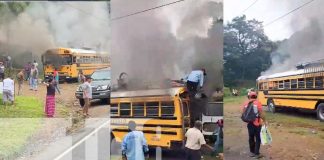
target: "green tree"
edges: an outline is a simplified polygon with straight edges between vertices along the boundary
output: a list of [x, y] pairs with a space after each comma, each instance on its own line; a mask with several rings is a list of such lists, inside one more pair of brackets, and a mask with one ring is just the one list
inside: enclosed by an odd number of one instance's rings
[[263, 70], [264, 71], [271, 66], [271, 59], [270, 55], [277, 47], [276, 43], [270, 41], [266, 35], [265, 36], [264, 29], [262, 23], [256, 20], [246, 20], [245, 14], [243, 16], [235, 18], [224, 27], [224, 81], [226, 86], [232, 86], [236, 84], [241, 81], [252, 80], [254, 81], [260, 74]]

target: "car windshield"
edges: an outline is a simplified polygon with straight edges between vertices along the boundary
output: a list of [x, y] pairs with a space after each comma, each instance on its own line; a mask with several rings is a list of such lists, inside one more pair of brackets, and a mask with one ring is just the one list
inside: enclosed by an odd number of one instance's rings
[[111, 74], [110, 70], [104, 70], [100, 71], [95, 71], [91, 76], [91, 77], [94, 81], [103, 80], [110, 80], [111, 78]]

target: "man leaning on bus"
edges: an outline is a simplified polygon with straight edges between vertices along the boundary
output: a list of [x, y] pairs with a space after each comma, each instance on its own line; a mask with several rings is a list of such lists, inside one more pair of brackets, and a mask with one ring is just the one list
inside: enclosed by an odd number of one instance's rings
[[189, 92], [193, 93], [197, 93], [198, 87], [198, 85], [200, 89], [201, 88], [203, 87], [204, 80], [204, 76], [206, 76], [206, 70], [204, 69], [199, 69], [201, 70], [196, 70], [190, 71], [192, 72], [188, 75], [187, 75], [186, 79], [187, 83], [187, 88], [189, 91]]
[[196, 121], [193, 128], [188, 129], [188, 130], [185, 135], [186, 139], [185, 149], [186, 155], [186, 160], [200, 160], [201, 158], [201, 154], [200, 150], [202, 146], [204, 146], [208, 148], [212, 151], [213, 151], [213, 147], [210, 146], [206, 144], [206, 142], [204, 138], [204, 136], [201, 131], [202, 126], [202, 122], [200, 121]]
[[128, 126], [130, 131], [124, 138], [121, 147], [123, 160], [144, 160], [145, 158], [144, 154], [148, 153], [149, 150], [148, 147], [146, 140], [142, 131], [136, 131], [136, 123], [133, 121], [129, 121]]

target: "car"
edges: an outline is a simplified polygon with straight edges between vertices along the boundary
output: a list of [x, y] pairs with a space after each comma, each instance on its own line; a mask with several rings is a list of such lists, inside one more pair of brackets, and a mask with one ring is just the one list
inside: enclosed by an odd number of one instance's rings
[[[104, 102], [109, 104], [110, 102], [111, 84], [111, 72], [110, 68], [105, 68], [103, 69], [99, 69], [93, 72], [91, 76], [92, 80], [91, 84], [92, 88], [92, 99], [99, 99]], [[76, 98], [80, 100], [80, 104], [83, 98], [83, 94], [82, 85], [83, 84], [79, 85], [76, 92], [75, 93]]]
[[202, 117], [201, 117], [203, 129], [202, 130], [203, 136], [204, 134], [205, 139], [212, 143], [214, 143], [217, 134], [218, 134], [217, 132], [215, 136], [215, 132], [218, 128], [217, 121], [223, 119], [223, 102], [209, 101], [205, 107], [205, 110], [203, 114], [202, 112]]

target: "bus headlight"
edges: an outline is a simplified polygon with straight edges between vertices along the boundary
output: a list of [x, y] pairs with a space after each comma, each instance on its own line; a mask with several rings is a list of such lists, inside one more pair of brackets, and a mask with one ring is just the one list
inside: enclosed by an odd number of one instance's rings
[[103, 86], [99, 86], [97, 89], [98, 91], [101, 90], [107, 90], [108, 89], [108, 85], [101, 85]]

